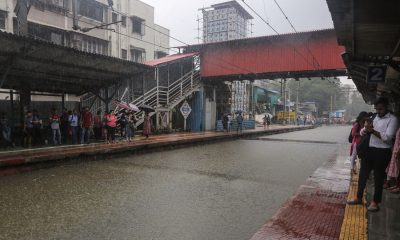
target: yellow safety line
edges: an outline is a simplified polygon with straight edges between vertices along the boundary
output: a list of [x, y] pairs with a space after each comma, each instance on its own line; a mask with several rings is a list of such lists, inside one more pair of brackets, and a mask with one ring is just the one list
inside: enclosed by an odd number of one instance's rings
[[[367, 240], [368, 238], [367, 231], [367, 227], [366, 208], [364, 204], [360, 205], [346, 205], [345, 211], [344, 220], [342, 224], [340, 236], [339, 240]], [[354, 199], [357, 193], [358, 179], [358, 175], [353, 175], [351, 179], [350, 190], [349, 188], [348, 199]], [[365, 198], [363, 201], [365, 202]]]

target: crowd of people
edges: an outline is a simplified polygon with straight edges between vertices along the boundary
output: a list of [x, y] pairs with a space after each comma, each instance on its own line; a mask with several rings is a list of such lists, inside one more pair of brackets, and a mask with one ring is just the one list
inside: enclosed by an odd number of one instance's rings
[[351, 170], [353, 174], [357, 174], [356, 162], [358, 159], [360, 167], [359, 172], [357, 197], [348, 201], [349, 205], [363, 204], [363, 197], [366, 184], [371, 172], [373, 172], [374, 186], [374, 191], [373, 198], [368, 207], [368, 211], [378, 211], [382, 200], [383, 188], [387, 189], [392, 193], [400, 193], [399, 163], [400, 151], [400, 132], [398, 119], [389, 109], [389, 101], [385, 98], [380, 98], [375, 103], [376, 113], [361, 112], [353, 124], [351, 132], [349, 136], [349, 142], [351, 143], [350, 154]]
[[[99, 110], [95, 115], [90, 112], [88, 107], [84, 107], [82, 111], [62, 109], [64, 110], [59, 114], [56, 109], [52, 108], [46, 118], [45, 115], [40, 116], [37, 110], [27, 111], [24, 116], [23, 123], [20, 128], [13, 128], [14, 124], [10, 120], [4, 112], [0, 114], [0, 126], [2, 146], [9, 148], [19, 144], [23, 147], [41, 146], [51, 144], [55, 145], [68, 144], [87, 144], [93, 141], [104, 141], [108, 143], [115, 143], [117, 134], [125, 141], [130, 142], [134, 139], [136, 128], [137, 120], [133, 112], [123, 110], [116, 112], [110, 110], [103, 115]], [[143, 132], [147, 139], [152, 132], [153, 126], [148, 113], [145, 113]]]

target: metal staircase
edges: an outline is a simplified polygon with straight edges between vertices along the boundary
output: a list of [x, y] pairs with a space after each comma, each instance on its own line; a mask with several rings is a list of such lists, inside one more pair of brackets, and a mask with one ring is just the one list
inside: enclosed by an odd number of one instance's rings
[[[161, 86], [157, 86], [152, 89], [148, 91], [143, 95], [137, 98], [133, 101], [131, 103], [138, 106], [145, 105], [149, 105], [155, 109], [160, 108], [167, 108], [171, 110], [184, 100], [195, 91], [200, 87], [200, 72], [196, 70], [193, 70], [171, 84], [167, 87]], [[137, 123], [138, 126], [142, 124], [144, 119], [144, 114], [142, 111], [136, 113]], [[154, 111], [150, 116], [155, 115]]]
[[[200, 72], [198, 68], [186, 73], [180, 78], [169, 84], [169, 86], [157, 86], [147, 91], [142, 95], [131, 101], [133, 93], [129, 88], [125, 86], [117, 88], [109, 89], [110, 93], [115, 91], [114, 99], [118, 99], [124, 102], [135, 104], [136, 106], [147, 105], [152, 107], [155, 109], [166, 109], [171, 110], [183, 101], [195, 91], [199, 89], [201, 82]], [[104, 114], [105, 110], [105, 104], [93, 94], [88, 94], [82, 97], [82, 102], [84, 106], [90, 106], [90, 112], [95, 113], [100, 109]], [[141, 125], [144, 120], [144, 114], [141, 110], [140, 112], [135, 113], [137, 120], [137, 126]], [[98, 95], [104, 96], [104, 90]], [[150, 116], [154, 115], [156, 113], [150, 113]], [[114, 110], [118, 112], [118, 109]]]

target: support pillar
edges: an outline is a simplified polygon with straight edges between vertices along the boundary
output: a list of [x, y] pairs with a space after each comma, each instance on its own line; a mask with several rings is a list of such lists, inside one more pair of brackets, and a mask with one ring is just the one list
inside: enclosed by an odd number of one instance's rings
[[25, 88], [20, 89], [19, 93], [20, 97], [20, 114], [21, 124], [23, 124], [25, 114], [29, 109], [30, 111], [31, 103], [31, 93], [30, 89], [25, 87]]
[[109, 97], [109, 95], [108, 88], [105, 88], [105, 96], [104, 100], [105, 106], [105, 110], [108, 114], [109, 110], [109, 100], [110, 102]]
[[10, 90], [10, 100], [11, 116], [11, 122], [15, 122], [14, 115], [14, 95], [13, 90]]
[[61, 103], [62, 107], [61, 105], [62, 109], [61, 107], [62, 111], [63, 112], [65, 108], [65, 94], [63, 93], [61, 97], [62, 99], [62, 105]]
[[158, 110], [156, 113], [156, 130], [160, 130], [160, 113]]

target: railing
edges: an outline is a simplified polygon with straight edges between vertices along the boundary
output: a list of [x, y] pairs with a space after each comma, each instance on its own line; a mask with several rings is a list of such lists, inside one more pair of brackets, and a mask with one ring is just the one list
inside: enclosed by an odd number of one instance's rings
[[[167, 87], [163, 86], [155, 87], [147, 92], [142, 96], [134, 100], [132, 103], [138, 106], [145, 104], [150, 106], [154, 108], [161, 107], [165, 107], [171, 109], [181, 102], [189, 95], [195, 90], [199, 87], [200, 79], [200, 71], [191, 71], [180, 78]], [[138, 120], [137, 125], [143, 124], [143, 113], [139, 111], [136, 115]], [[150, 114], [153, 115], [154, 113]]]
[[[200, 85], [200, 74], [199, 70], [194, 70], [187, 73], [177, 80], [168, 86], [157, 86], [144, 93], [144, 94], [136, 98], [132, 101], [130, 101], [130, 94], [128, 89], [124, 87], [118, 89], [114, 97], [114, 98], [122, 101], [131, 103], [137, 106], [147, 105], [155, 109], [160, 107], [164, 107], [169, 109], [173, 109], [175, 107], [194, 91], [198, 89]], [[93, 94], [84, 97], [82, 101], [85, 106], [91, 106], [91, 111], [95, 112], [101, 109], [104, 113], [105, 107], [104, 103], [98, 98]], [[143, 124], [144, 114], [141, 110], [140, 112], [135, 113], [137, 120], [138, 118], [137, 125]], [[149, 114], [153, 115], [154, 113]]]

